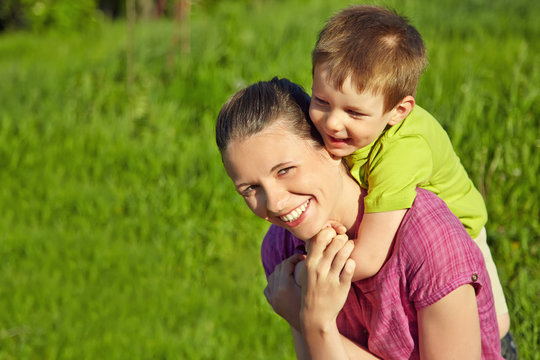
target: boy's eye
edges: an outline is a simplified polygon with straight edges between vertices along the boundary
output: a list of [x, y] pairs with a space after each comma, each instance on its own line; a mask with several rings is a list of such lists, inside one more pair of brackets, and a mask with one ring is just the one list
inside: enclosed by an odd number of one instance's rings
[[348, 110], [347, 113], [352, 116], [355, 117], [361, 117], [364, 115], [360, 113], [353, 110]]
[[325, 101], [315, 96], [314, 97], [315, 101], [320, 104], [323, 105], [328, 105], [328, 102]]

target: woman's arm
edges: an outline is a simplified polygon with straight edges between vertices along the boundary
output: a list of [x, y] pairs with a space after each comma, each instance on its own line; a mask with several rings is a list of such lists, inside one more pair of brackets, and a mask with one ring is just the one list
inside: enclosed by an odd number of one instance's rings
[[481, 335], [480, 324], [476, 300], [475, 291], [472, 285], [467, 284], [457, 288], [440, 300], [418, 312], [420, 356], [422, 360], [441, 359], [481, 359]]
[[293, 329], [293, 336], [297, 358], [300, 359], [342, 359], [369, 360], [379, 359], [367, 350], [340, 334], [337, 327], [330, 332], [325, 333], [325, 336], [317, 337], [318, 336], [312, 337], [310, 341], [315, 342], [317, 348], [312, 350], [314, 353], [313, 357], [309, 355], [310, 351], [308, 347], [307, 343], [302, 334]]
[[[336, 234], [329, 229], [322, 233], [327, 237], [313, 240], [308, 247], [311, 254], [310, 267], [312, 275], [318, 271], [315, 265], [321, 263], [325, 266], [332, 264], [334, 270], [330, 274], [327, 267], [327, 276], [319, 277], [316, 283], [312, 281], [308, 290], [307, 279], [309, 275], [307, 269], [303, 275], [309, 300], [304, 302], [303, 318], [305, 322], [304, 326], [300, 320], [299, 314], [301, 307], [302, 296], [300, 288], [293, 279], [294, 266], [304, 258], [298, 255], [294, 255], [280, 263], [268, 279], [268, 284], [264, 291], [268, 301], [276, 313], [285, 319], [290, 325], [296, 352], [298, 359], [330, 359], [334, 358], [345, 359], [377, 359], [369, 352], [339, 333], [336, 323], [337, 314], [342, 308], [347, 296], [350, 283], [346, 276], [352, 276], [353, 263], [344, 268], [352, 247], [351, 241], [341, 253], [339, 257], [335, 255], [347, 244], [346, 236], [326, 248]], [[340, 268], [344, 270], [340, 286], [335, 287], [336, 281], [342, 276]], [[309, 326], [305, 326], [309, 318], [313, 320]], [[304, 334], [309, 335], [309, 347]], [[329, 313], [331, 321], [326, 322]], [[301, 333], [303, 327], [305, 334]], [[322, 333], [322, 341], [319, 337]]]
[[300, 320], [302, 328], [302, 341], [295, 341], [295, 345], [305, 343], [311, 359], [377, 359], [373, 355], [353, 342], [341, 335], [338, 330], [336, 320], [347, 299], [355, 266], [354, 261], [349, 258], [354, 246], [352, 241], [348, 241], [347, 235], [337, 235], [333, 228], [325, 228], [307, 244], [307, 257], [305, 263], [305, 271], [300, 282], [305, 285], [302, 289], [302, 305], [300, 313]]
[[309, 360], [310, 358], [308, 348], [304, 338], [302, 334], [297, 330], [293, 327], [291, 325], [291, 331], [293, 339], [296, 355], [298, 360]]

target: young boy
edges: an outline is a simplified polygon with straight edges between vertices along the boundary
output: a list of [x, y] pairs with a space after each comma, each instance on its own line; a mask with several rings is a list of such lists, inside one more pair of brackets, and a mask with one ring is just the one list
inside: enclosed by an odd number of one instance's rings
[[396, 232], [407, 210], [415, 200], [415, 188], [420, 187], [432, 191], [444, 200], [450, 209], [460, 220], [481, 249], [485, 259], [493, 287], [501, 337], [508, 332], [510, 321], [502, 288], [487, 244], [484, 226], [487, 220], [487, 213], [483, 199], [460, 162], [445, 131], [430, 114], [415, 104], [415, 95], [419, 78], [427, 62], [425, 49], [420, 33], [403, 18], [390, 10], [374, 6], [352, 6], [335, 15], [321, 31], [312, 55], [313, 67], [313, 83], [310, 116], [321, 135], [329, 152], [338, 157], [345, 157], [352, 174], [368, 192], [364, 202], [365, 212], [355, 240], [355, 248], [351, 256], [357, 263], [353, 281], [364, 279], [377, 273], [383, 264]]

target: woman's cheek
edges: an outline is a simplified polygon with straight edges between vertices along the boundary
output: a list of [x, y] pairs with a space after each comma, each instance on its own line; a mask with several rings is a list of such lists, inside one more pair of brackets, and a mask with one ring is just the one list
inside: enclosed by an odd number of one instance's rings
[[248, 207], [253, 213], [259, 217], [264, 218], [266, 217], [266, 214], [263, 214], [261, 209], [256, 199], [252, 197], [244, 197], [245, 202]]

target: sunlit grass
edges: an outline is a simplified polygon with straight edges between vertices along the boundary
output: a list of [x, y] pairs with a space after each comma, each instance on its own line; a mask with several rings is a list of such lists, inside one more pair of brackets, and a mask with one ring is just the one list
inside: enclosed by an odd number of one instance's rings
[[[248, 8], [238, 2], [224, 2], [209, 14], [194, 5], [189, 54], [173, 46], [174, 23], [139, 23], [135, 32], [133, 82], [128, 86], [126, 64], [126, 24], [105, 24], [84, 34], [5, 34], [0, 36], [0, 253], [0, 359], [180, 358], [191, 359], [281, 359], [294, 357], [288, 327], [267, 305], [262, 292], [265, 283], [259, 255], [260, 242], [267, 225], [250, 214], [225, 174], [213, 138], [213, 125], [220, 105], [239, 87], [278, 75], [297, 81], [309, 90], [311, 86], [310, 52], [318, 30], [333, 12], [349, 3], [316, 1], [309, 5], [297, 0], [288, 2], [256, 2]], [[540, 31], [538, 27], [539, 6], [528, 1], [500, 2], [418, 2], [385, 2], [405, 12], [424, 34], [431, 64], [421, 80], [417, 101], [442, 121], [474, 182], [485, 195], [489, 211], [488, 236], [509, 302], [514, 331], [523, 359], [540, 359], [540, 316], [536, 310], [540, 291], [539, 210], [536, 178], [539, 172]]]

